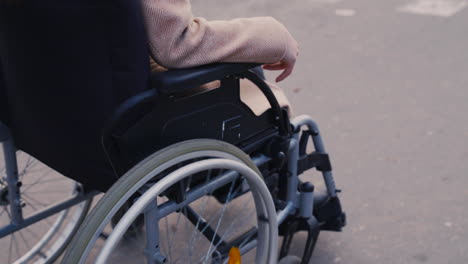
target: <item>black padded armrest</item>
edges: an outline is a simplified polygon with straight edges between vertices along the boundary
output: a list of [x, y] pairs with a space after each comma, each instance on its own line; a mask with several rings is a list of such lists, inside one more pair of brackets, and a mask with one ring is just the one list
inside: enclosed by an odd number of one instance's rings
[[255, 67], [259, 66], [259, 64], [249, 63], [219, 63], [215, 64], [210, 64], [191, 68], [170, 70], [158, 73], [152, 73], [151, 78], [151, 83], [152, 87], [157, 89], [160, 93], [164, 94], [175, 93], [194, 88], [212, 81], [219, 80], [228, 75], [239, 74]]

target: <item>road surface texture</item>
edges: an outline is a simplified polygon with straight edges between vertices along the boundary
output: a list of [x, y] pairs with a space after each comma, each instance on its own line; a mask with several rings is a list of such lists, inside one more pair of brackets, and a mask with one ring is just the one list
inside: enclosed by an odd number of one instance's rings
[[[468, 261], [468, 0], [395, 0], [391, 1], [355, 0], [192, 0], [196, 15], [219, 19], [263, 15], [274, 16], [286, 25], [301, 45], [301, 52], [294, 74], [281, 84], [289, 97], [297, 114], [309, 113], [319, 124], [334, 167], [338, 187], [343, 189], [341, 199], [348, 216], [348, 224], [343, 233], [321, 233], [311, 263], [389, 264], [402, 263], [461, 264]], [[304, 244], [298, 241], [295, 246], [298, 255]]]
[[[211, 19], [222, 19], [266, 15], [275, 17], [284, 23], [299, 42], [301, 50], [294, 74], [281, 84], [292, 103], [296, 114], [309, 114], [318, 122], [331, 158], [338, 187], [343, 190], [341, 200], [348, 217], [348, 224], [342, 233], [323, 232], [320, 236], [311, 263], [330, 264], [336, 263], [355, 264], [459, 264], [468, 263], [468, 36], [468, 0], [260, 0], [193, 0], [194, 14]], [[300, 255], [304, 244], [305, 234], [300, 233], [294, 242], [291, 253]], [[266, 73], [271, 80], [275, 73]]]

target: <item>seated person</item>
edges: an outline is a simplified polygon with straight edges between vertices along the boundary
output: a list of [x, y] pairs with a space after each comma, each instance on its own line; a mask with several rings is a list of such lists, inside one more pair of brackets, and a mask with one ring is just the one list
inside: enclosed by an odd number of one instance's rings
[[[285, 27], [272, 17], [263, 17], [236, 19], [228, 21], [208, 21], [203, 18], [192, 16], [190, 0], [141, 0], [143, 13], [145, 21], [150, 51], [154, 59], [151, 63], [153, 71], [161, 71], [166, 69], [185, 68], [219, 62], [236, 63], [259, 63], [264, 64], [263, 68], [267, 70], [284, 70], [276, 79], [276, 83], [282, 81], [292, 73], [299, 51], [298, 44]], [[254, 84], [247, 80], [241, 80], [241, 99], [258, 116], [270, 107], [268, 101]], [[272, 83], [268, 83], [281, 105], [291, 111], [291, 107], [288, 100], [281, 89]], [[214, 88], [212, 84], [208, 84], [205, 89]]]

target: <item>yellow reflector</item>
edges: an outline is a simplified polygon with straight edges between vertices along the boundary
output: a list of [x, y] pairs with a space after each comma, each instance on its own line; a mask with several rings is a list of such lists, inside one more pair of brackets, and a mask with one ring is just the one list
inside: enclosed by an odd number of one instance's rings
[[229, 256], [229, 260], [228, 264], [241, 264], [241, 257], [240, 250], [236, 247], [234, 247], [230, 249]]

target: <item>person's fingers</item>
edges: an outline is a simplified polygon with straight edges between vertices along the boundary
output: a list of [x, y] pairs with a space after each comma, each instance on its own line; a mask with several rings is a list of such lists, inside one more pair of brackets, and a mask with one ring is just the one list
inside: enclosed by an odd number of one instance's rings
[[292, 71], [288, 68], [286, 69], [277, 77], [275, 81], [277, 82], [277, 83], [282, 81], [290, 75]]
[[293, 63], [287, 63], [286, 66], [285, 70], [277, 77], [276, 78], [276, 82], [280, 82], [288, 77], [293, 72], [294, 68], [295, 62], [291, 62]]

